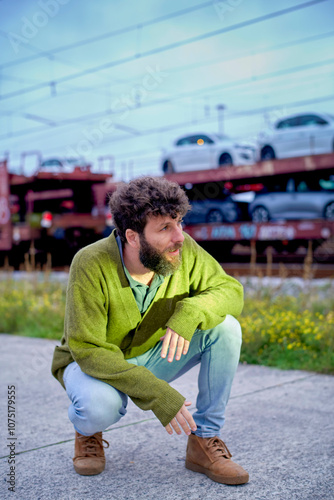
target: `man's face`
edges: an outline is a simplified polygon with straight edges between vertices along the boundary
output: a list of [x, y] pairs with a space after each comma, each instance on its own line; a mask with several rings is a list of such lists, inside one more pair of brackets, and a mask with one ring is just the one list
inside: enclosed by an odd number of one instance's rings
[[159, 216], [149, 218], [144, 230], [143, 234], [139, 235], [140, 243], [139, 257], [142, 264], [148, 269], [163, 276], [167, 276], [173, 274], [179, 267], [181, 263], [181, 256], [184, 237], [182, 231], [182, 220], [180, 216], [173, 220], [170, 216]]

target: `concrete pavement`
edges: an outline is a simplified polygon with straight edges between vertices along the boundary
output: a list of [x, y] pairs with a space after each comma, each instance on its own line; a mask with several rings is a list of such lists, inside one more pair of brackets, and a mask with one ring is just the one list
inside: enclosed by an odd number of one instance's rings
[[[103, 499], [114, 500], [209, 500], [221, 499], [234, 500], [334, 500], [334, 377], [299, 371], [282, 371], [259, 366], [239, 365], [227, 413], [227, 419], [222, 437], [233, 454], [233, 459], [241, 464], [250, 473], [250, 483], [240, 486], [228, 486], [215, 483], [204, 475], [188, 471], [184, 466], [186, 436], [169, 436], [151, 412], [143, 412], [130, 402], [127, 415], [103, 435], [111, 444], [106, 451], [107, 462], [105, 471], [100, 476], [84, 477], [75, 474], [72, 464], [74, 437], [72, 426], [67, 417], [68, 400], [65, 392], [49, 372], [55, 341], [19, 337], [2, 334], [0, 357], [1, 374], [0, 395], [1, 448], [0, 455], [0, 499], [45, 500]], [[197, 367], [172, 384], [195, 405], [196, 398]], [[12, 437], [8, 433], [7, 387], [13, 385], [15, 389], [15, 427]], [[15, 492], [9, 491], [8, 474], [15, 472]], [[10, 470], [10, 457], [15, 459], [14, 469]]]

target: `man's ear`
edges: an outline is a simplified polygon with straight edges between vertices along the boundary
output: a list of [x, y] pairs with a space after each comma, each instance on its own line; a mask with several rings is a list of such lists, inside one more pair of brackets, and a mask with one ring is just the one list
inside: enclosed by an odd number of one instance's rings
[[135, 248], [139, 248], [140, 246], [139, 233], [131, 229], [127, 229], [125, 233], [125, 235], [127, 242], [131, 247]]

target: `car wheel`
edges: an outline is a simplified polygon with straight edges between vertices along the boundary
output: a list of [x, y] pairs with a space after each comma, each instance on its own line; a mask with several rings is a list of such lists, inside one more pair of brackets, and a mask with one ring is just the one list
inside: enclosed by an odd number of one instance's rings
[[270, 215], [268, 211], [265, 207], [261, 206], [259, 206], [254, 208], [251, 215], [252, 215], [252, 221], [255, 222], [268, 222], [270, 219]]
[[276, 158], [275, 153], [272, 147], [270, 146], [265, 146], [261, 151], [261, 160], [271, 160]]
[[227, 153], [224, 153], [220, 156], [219, 161], [219, 166], [224, 166], [233, 165], [233, 161], [231, 155]]
[[330, 220], [334, 220], [334, 202], [331, 202], [325, 207], [324, 214], [325, 219]]
[[174, 167], [171, 161], [170, 160], [166, 160], [163, 164], [163, 172], [166, 174], [170, 174], [175, 172]]
[[219, 223], [224, 221], [224, 219], [223, 215], [220, 210], [216, 209], [213, 209], [209, 211], [206, 217], [206, 222], [209, 223]]

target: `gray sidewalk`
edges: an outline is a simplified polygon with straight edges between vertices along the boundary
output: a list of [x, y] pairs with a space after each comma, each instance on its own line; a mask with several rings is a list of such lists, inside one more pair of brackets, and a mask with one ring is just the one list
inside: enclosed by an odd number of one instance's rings
[[[298, 371], [282, 371], [259, 366], [239, 365], [227, 413], [227, 421], [222, 436], [233, 455], [233, 459], [249, 470], [250, 482], [242, 486], [228, 486], [215, 483], [203, 475], [189, 471], [184, 467], [186, 436], [169, 436], [152, 413], [141, 411], [130, 402], [127, 415], [103, 436], [111, 443], [106, 452], [107, 462], [105, 471], [100, 476], [84, 477], [75, 474], [72, 464], [74, 437], [72, 426], [67, 417], [68, 400], [65, 392], [50, 373], [50, 365], [55, 341], [1, 335], [0, 365], [1, 369], [0, 409], [1, 429], [1, 478], [0, 499], [45, 500], [99, 499], [122, 500], [209, 500], [217, 499], [268, 500], [332, 500], [334, 496], [334, 377]], [[15, 493], [8, 491], [7, 475], [10, 471], [7, 425], [7, 385], [15, 385], [16, 390]], [[195, 405], [196, 397], [197, 368], [172, 384]]]

